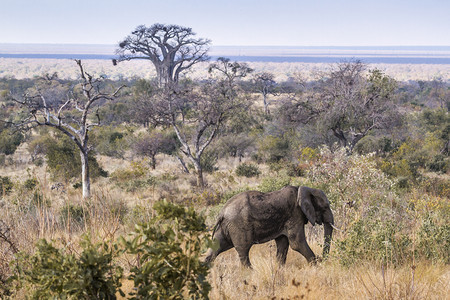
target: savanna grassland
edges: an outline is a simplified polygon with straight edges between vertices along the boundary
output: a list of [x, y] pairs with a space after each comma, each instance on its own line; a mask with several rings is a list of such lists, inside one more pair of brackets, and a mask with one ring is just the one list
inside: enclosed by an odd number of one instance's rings
[[[165, 105], [152, 78], [157, 73], [144, 62], [124, 62], [115, 67], [108, 61], [85, 61], [84, 67], [94, 76], [107, 75], [100, 88], [125, 86], [114, 100], [98, 102], [91, 120], [101, 119], [101, 124], [90, 131], [91, 196], [86, 200], [82, 194], [80, 154], [71, 140], [56, 130], [41, 125], [18, 132], [14, 126], [31, 112], [16, 103], [21, 94], [50, 86], [55, 103], [69, 91], [75, 94], [78, 70], [71, 60], [0, 59], [0, 101], [2, 122], [0, 129], [0, 298], [13, 299], [63, 297], [78, 299], [144, 298], [150, 294], [157, 299], [209, 298], [214, 299], [450, 299], [450, 185], [449, 140], [450, 74], [447, 65], [365, 65], [355, 61], [334, 65], [295, 63], [254, 63], [246, 65], [254, 69], [228, 87], [238, 104], [217, 130], [201, 159], [204, 187], [199, 184], [197, 167], [182, 151], [183, 147], [171, 123], [163, 123], [161, 112], [150, 103]], [[206, 250], [211, 244], [210, 235], [218, 213], [228, 199], [240, 192], [250, 190], [271, 192], [290, 184], [319, 188], [327, 194], [334, 214], [335, 228], [330, 255], [314, 265], [309, 265], [303, 256], [290, 250], [285, 267], [276, 262], [274, 242], [253, 246], [250, 253], [253, 269], [241, 268], [235, 249], [223, 253], [210, 265], [203, 263]], [[198, 65], [179, 81], [199, 93], [184, 98], [199, 99], [205, 111], [209, 100], [204, 94], [209, 84], [199, 80], [210, 78], [206, 62]], [[191, 120], [178, 124], [189, 142], [194, 141], [201, 116], [187, 104], [176, 120]], [[307, 224], [307, 240], [316, 256], [322, 252], [323, 229]], [[346, 81], [347, 69], [358, 68], [351, 84], [346, 86], [354, 96], [331, 98], [342, 90], [331, 90]], [[272, 74], [266, 112], [260, 86], [263, 72]], [[58, 85], [40, 85], [38, 76], [57, 72]], [[72, 125], [78, 112], [75, 106], [69, 111]]]

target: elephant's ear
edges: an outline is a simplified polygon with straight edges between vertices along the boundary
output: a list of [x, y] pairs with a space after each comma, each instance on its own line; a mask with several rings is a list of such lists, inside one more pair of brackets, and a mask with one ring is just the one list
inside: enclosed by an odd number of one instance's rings
[[298, 192], [298, 197], [297, 199], [303, 212], [312, 225], [315, 225], [316, 219], [316, 214], [314, 206], [312, 202], [312, 198], [311, 189], [307, 187], [299, 187]]

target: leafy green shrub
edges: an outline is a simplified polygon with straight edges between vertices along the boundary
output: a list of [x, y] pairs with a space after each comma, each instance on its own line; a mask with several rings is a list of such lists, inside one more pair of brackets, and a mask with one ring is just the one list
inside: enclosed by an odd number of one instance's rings
[[271, 176], [269, 177], [264, 177], [259, 185], [258, 184], [257, 190], [266, 193], [281, 189], [282, 188], [291, 183], [291, 178], [288, 176]]
[[122, 158], [125, 152], [129, 147], [126, 137], [126, 132], [118, 131], [116, 126], [101, 126], [95, 128], [92, 132], [90, 139], [92, 143], [95, 147], [96, 152], [102, 155], [113, 157]]
[[0, 191], [1, 195], [8, 194], [12, 191], [13, 187], [14, 186], [12, 181], [11, 180], [8, 176], [0, 176]]
[[419, 256], [434, 261], [442, 261], [446, 264], [450, 264], [450, 226], [446, 220], [436, 220], [436, 217], [432, 213], [428, 213], [423, 219], [417, 237], [418, 237], [417, 250]]
[[117, 184], [121, 188], [127, 191], [132, 192], [141, 189], [150, 187], [156, 185], [158, 181], [157, 178], [149, 174], [148, 173], [148, 167], [145, 166], [143, 162], [132, 162], [130, 168], [119, 169], [115, 171], [111, 174], [111, 180]]
[[412, 256], [411, 240], [407, 234], [403, 232], [402, 224], [400, 224], [394, 220], [383, 220], [371, 215], [357, 220], [350, 225], [344, 237], [336, 241], [336, 250], [335, 254], [338, 258], [341, 264], [348, 266], [359, 262], [363, 260], [388, 262], [397, 265], [407, 262]]
[[131, 268], [129, 279], [134, 282], [135, 290], [131, 293], [132, 299], [206, 299], [211, 288], [206, 279], [209, 269], [208, 264], [201, 261], [200, 254], [205, 246], [210, 246], [210, 240], [204, 237], [206, 230], [205, 219], [197, 214], [192, 208], [188, 209], [165, 201], [155, 202], [154, 208], [157, 214], [150, 222], [134, 226], [135, 230], [128, 240], [121, 239], [128, 253], [137, 255], [137, 265]]
[[308, 173], [308, 178], [312, 186], [322, 189], [327, 195], [330, 201], [335, 214], [335, 219], [338, 223], [343, 222], [350, 222], [359, 215], [364, 215], [372, 211], [376, 211], [385, 207], [390, 209], [397, 208], [393, 213], [403, 213], [404, 209], [397, 196], [393, 188], [395, 183], [385, 174], [377, 168], [377, 164], [372, 155], [362, 155], [354, 154], [350, 156], [346, 154], [345, 148], [335, 152], [331, 152], [328, 148], [322, 148], [320, 152], [320, 158], [310, 166]]
[[24, 181], [23, 185], [25, 189], [30, 191], [34, 189], [39, 183], [37, 179], [35, 178], [30, 178]]
[[2, 153], [8, 155], [12, 154], [16, 151], [17, 147], [21, 144], [24, 139], [24, 135], [19, 132], [14, 132], [10, 130], [7, 129], [3, 130], [0, 129], [0, 153]]
[[267, 135], [262, 139], [260, 140], [259, 145], [259, 151], [258, 155], [262, 157], [264, 161], [271, 163], [277, 162], [287, 157], [289, 154], [291, 148], [290, 146], [290, 142], [286, 135], [280, 136]]
[[260, 175], [262, 173], [261, 172], [258, 167], [259, 166], [249, 163], [243, 163], [238, 166], [235, 171], [237, 176], [242, 176], [250, 178], [251, 177], [255, 177]]
[[450, 165], [449, 161], [444, 155], [440, 154], [433, 156], [433, 160], [427, 163], [427, 168], [431, 171], [441, 173], [445, 173], [450, 169]]
[[117, 246], [110, 246], [106, 243], [91, 244], [93, 243], [85, 236], [81, 243], [82, 251], [78, 256], [71, 253], [65, 248], [59, 249], [44, 239], [40, 240], [36, 245], [36, 251], [33, 255], [29, 255], [22, 253], [16, 261], [17, 270], [13, 279], [21, 284], [25, 289], [29, 291], [33, 299], [116, 299], [117, 292], [124, 296], [123, 292], [120, 290], [122, 274], [122, 268], [113, 263], [113, 258], [117, 255], [118, 251]]
[[[48, 167], [53, 178], [61, 181], [65, 181], [81, 177], [81, 159], [78, 148], [68, 138], [64, 137], [57, 140], [54, 140], [52, 144], [48, 145], [46, 155]], [[95, 157], [93, 152], [91, 152], [88, 158], [90, 174], [91, 179], [107, 176], [107, 172], [102, 169]]]

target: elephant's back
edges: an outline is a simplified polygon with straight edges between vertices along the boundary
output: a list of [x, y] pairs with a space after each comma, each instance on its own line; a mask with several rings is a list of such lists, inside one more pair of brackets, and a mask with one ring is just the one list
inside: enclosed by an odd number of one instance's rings
[[298, 187], [291, 186], [287, 186], [279, 190], [268, 193], [264, 193], [259, 191], [247, 191], [239, 194], [229, 199], [222, 210], [222, 215], [229, 219], [238, 218], [258, 218], [258, 216], [271, 215], [282, 210], [287, 212], [292, 210], [297, 204], [297, 197]]

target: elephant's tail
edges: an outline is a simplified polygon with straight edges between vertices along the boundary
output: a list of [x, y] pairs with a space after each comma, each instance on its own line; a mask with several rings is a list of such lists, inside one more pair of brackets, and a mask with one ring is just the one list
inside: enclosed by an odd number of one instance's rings
[[223, 215], [221, 213], [218, 219], [218, 220], [214, 226], [212, 236], [213, 239], [217, 230], [220, 226], [221, 224], [224, 219]]

